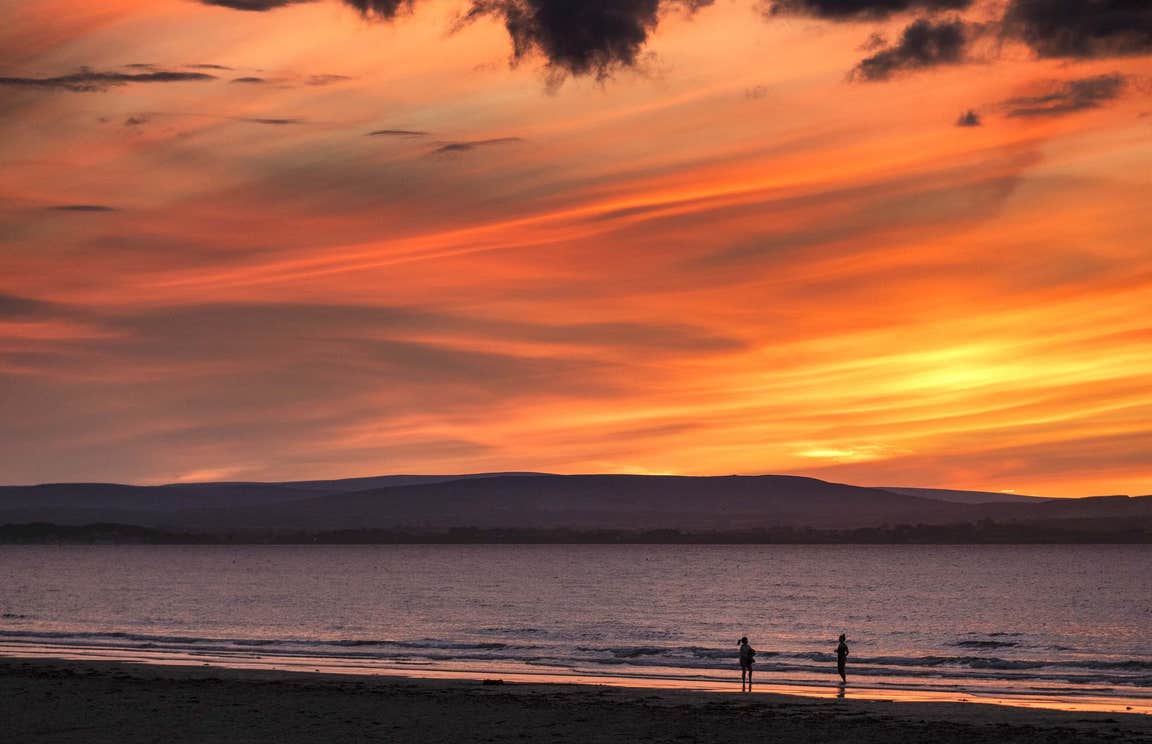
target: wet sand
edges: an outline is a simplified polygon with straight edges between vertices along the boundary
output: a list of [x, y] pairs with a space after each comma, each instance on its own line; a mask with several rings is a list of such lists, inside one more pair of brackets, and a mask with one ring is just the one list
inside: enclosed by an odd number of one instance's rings
[[814, 699], [765, 693], [752, 695], [567, 684], [487, 684], [474, 680], [442, 680], [356, 676], [210, 667], [140, 665], [112, 662], [0, 658], [0, 739], [6, 744], [96, 742], [276, 742], [286, 744], [309, 742], [779, 742], [783, 743], [976, 742], [1152, 742], [1152, 715], [1070, 712], [963, 703], [895, 702]]

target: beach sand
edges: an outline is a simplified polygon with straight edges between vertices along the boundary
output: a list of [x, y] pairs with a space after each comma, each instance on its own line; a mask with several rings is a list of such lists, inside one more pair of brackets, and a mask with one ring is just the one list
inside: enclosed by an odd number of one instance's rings
[[286, 744], [309, 742], [756, 742], [807, 743], [950, 742], [1152, 742], [1152, 715], [1070, 712], [975, 704], [812, 699], [774, 694], [717, 693], [567, 684], [485, 684], [480, 681], [374, 677], [193, 666], [162, 666], [104, 662], [0, 658], [0, 740], [3, 744], [133, 742], [275, 742]]

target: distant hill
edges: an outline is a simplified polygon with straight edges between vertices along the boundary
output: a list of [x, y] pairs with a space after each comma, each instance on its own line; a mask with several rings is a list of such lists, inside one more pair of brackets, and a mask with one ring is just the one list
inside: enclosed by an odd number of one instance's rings
[[327, 480], [279, 482], [274, 485], [306, 490], [334, 492], [346, 492], [398, 486], [431, 484], [459, 480], [477, 479], [497, 477], [538, 476], [548, 474], [535, 472], [493, 472], [487, 473], [449, 475], [394, 475]]
[[219, 482], [183, 483], [145, 486], [105, 483], [70, 483], [17, 486], [0, 486], [0, 512], [18, 509], [66, 509], [173, 512], [210, 508], [224, 509], [278, 503], [330, 494], [346, 493], [386, 487], [429, 484], [456, 480], [540, 474], [532, 473], [481, 473], [454, 475], [395, 475], [329, 480], [273, 482]]
[[315, 529], [386, 528], [445, 529], [462, 526], [483, 528], [662, 529], [723, 530], [785, 525], [835, 527], [950, 518], [957, 512], [953, 505], [884, 491], [790, 476], [704, 477], [605, 475], [503, 476], [394, 487], [325, 496], [279, 504], [273, 508], [255, 506], [221, 512], [213, 509], [184, 515], [187, 526], [210, 529], [225, 521], [247, 527], [289, 528], [307, 525]]
[[1042, 497], [999, 492], [973, 491], [961, 490], [900, 487], [891, 487], [883, 486], [883, 490], [924, 498], [955, 503], [966, 503], [970, 504], [998, 502], [1002, 503], [1037, 502], [1047, 500]]
[[[283, 530], [309, 531], [375, 529], [439, 531], [457, 528], [546, 530], [550, 529], [715, 532], [783, 528], [852, 529], [904, 524], [940, 525], [991, 520], [1007, 521], [1123, 519], [1152, 519], [1152, 498], [1105, 497], [1085, 499], [1041, 500], [1018, 498], [1009, 501], [973, 503], [922, 497], [908, 489], [867, 488], [793, 476], [723, 476], [709, 477], [495, 473], [460, 476], [383, 476], [376, 478], [275, 483], [216, 483], [137, 486], [110, 484], [58, 484], [0, 487], [0, 524], [46, 523], [80, 525], [105, 522], [178, 531]], [[971, 498], [975, 492], [943, 491]]]

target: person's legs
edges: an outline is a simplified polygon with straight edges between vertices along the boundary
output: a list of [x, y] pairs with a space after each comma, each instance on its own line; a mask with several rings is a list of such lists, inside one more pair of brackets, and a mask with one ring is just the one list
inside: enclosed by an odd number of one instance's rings
[[844, 662], [838, 662], [838, 672], [842, 679], [842, 682], [846, 682], [846, 671]]

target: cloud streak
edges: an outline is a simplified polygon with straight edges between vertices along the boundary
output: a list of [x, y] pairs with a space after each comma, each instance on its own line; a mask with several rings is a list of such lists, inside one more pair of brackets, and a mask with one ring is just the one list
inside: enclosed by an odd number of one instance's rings
[[798, 15], [837, 21], [869, 21], [882, 20], [898, 14], [916, 11], [936, 12], [965, 10], [973, 4], [973, 0], [772, 0], [768, 5], [766, 14], [770, 17], [774, 15]]
[[55, 211], [87, 213], [101, 213], [117, 211], [115, 207], [105, 205], [93, 204], [67, 204], [63, 205], [56, 205], [46, 208]]
[[[412, 7], [414, 0], [340, 0], [346, 5], [354, 9], [365, 18], [373, 20], [391, 20], [401, 12]], [[295, 5], [314, 2], [317, 0], [199, 0], [202, 4], [221, 7], [239, 11], [263, 13]]]
[[235, 121], [273, 126], [287, 126], [305, 123], [303, 119], [293, 118], [273, 118], [251, 117], [227, 117]]
[[449, 142], [442, 144], [432, 151], [432, 155], [458, 153], [472, 151], [481, 148], [499, 145], [512, 144], [522, 142], [522, 138], [516, 137], [501, 137], [480, 140]]
[[365, 136], [378, 137], [405, 137], [426, 136], [428, 132], [416, 130], [396, 129], [382, 129], [369, 132]]
[[1046, 91], [1035, 95], [1015, 97], [1002, 102], [1001, 106], [1009, 118], [1023, 118], [1056, 117], [1098, 108], [1120, 97], [1126, 85], [1125, 76], [1113, 73], [1072, 80], [1050, 82], [1045, 85]]
[[202, 4], [222, 7], [234, 10], [249, 12], [264, 12], [302, 3], [312, 2], [315, 0], [199, 0]]
[[21, 77], [0, 77], [0, 86], [5, 86], [65, 90], [75, 92], [102, 92], [114, 87], [132, 84], [157, 83], [200, 82], [215, 80], [215, 76], [203, 73], [172, 71], [161, 71], [138, 73], [129, 73], [86, 70], [61, 76], [43, 78]]

